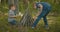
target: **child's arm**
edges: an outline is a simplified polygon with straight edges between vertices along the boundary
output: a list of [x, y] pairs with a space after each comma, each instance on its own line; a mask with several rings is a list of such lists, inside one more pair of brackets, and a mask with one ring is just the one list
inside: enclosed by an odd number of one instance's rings
[[40, 14], [41, 14], [43, 7], [40, 3], [39, 7], [39, 10], [37, 14], [35, 14], [37, 15], [33, 17], [35, 21]]
[[9, 17], [16, 18], [20, 16], [21, 15], [13, 15], [15, 16], [11, 16]]
[[39, 5], [39, 10], [36, 16], [36, 17], [40, 15], [42, 11], [43, 7], [40, 3]]
[[16, 16], [9, 16], [12, 18], [16, 18]]
[[14, 18], [18, 17], [18, 15], [15, 15], [14, 12], [10, 11], [9, 12], [9, 17]]

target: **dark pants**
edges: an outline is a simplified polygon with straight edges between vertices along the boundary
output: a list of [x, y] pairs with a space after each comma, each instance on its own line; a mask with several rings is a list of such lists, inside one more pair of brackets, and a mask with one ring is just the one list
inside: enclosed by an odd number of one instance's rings
[[16, 20], [11, 20], [13, 21], [9, 22], [11, 25], [16, 25]]
[[46, 17], [50, 11], [52, 9], [46, 9], [45, 11], [44, 9], [34, 22], [32, 27], [35, 27], [39, 21], [39, 19], [40, 21], [42, 17], [46, 26], [47, 24], [48, 26], [47, 18]]

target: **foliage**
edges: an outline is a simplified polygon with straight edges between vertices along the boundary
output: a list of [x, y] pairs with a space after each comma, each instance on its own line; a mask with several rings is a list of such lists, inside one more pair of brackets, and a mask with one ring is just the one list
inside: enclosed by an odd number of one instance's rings
[[[60, 10], [59, 8], [60, 8], [60, 0], [41, 0], [42, 2], [47, 2], [51, 4], [52, 7], [52, 11], [51, 12], [56, 14], [56, 13], [59, 14]], [[27, 6], [25, 6], [24, 2], [25, 3], [24, 0], [19, 0], [19, 11], [23, 12], [24, 13], [24, 10], [26, 10], [26, 8]], [[8, 0], [4, 0], [4, 1], [2, 1], [2, 3], [1, 3], [2, 5], [0, 5], [0, 6], [3, 6], [1, 8], [4, 9], [2, 11], [4, 11], [4, 12], [6, 11], [6, 12], [8, 12], [7, 10], [8, 10], [7, 8], [8, 8]], [[29, 7], [30, 7], [31, 12], [33, 12], [33, 4], [32, 4], [34, 1], [40, 1], [40, 0], [29, 0], [30, 3], [29, 3]], [[34, 12], [36, 12], [35, 10]], [[5, 7], [7, 7], [5, 8]], [[4, 10], [6, 10], [4, 11]], [[4, 8], [3, 8], [4, 7]], [[1, 10], [1, 9], [0, 10]]]

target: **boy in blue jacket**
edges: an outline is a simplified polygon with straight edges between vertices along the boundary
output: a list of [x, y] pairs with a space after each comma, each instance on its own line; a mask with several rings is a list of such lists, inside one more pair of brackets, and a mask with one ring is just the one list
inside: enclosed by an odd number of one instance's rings
[[40, 9], [39, 10], [36, 17], [38, 18], [34, 21], [34, 22], [32, 26], [33, 30], [34, 29], [39, 21], [39, 19], [40, 21], [42, 17], [43, 19], [45, 24], [45, 28], [48, 29], [49, 29], [47, 19], [46, 17], [51, 10], [51, 5], [49, 3], [45, 2], [35, 2], [34, 5], [35, 10], [36, 9]]

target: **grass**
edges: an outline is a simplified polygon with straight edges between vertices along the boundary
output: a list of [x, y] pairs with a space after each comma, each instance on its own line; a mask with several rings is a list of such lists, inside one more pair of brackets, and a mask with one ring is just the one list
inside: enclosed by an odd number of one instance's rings
[[[44, 28], [44, 24], [42, 19], [38, 24], [36, 29], [31, 29], [31, 27], [29, 27], [27, 28], [28, 32], [60, 32], [60, 16], [48, 16], [47, 19], [48, 17], [48, 21], [50, 29], [51, 30], [47, 30]], [[0, 15], [0, 32], [7, 32], [11, 30], [11, 27], [8, 25], [7, 16], [4, 15]], [[11, 31], [15, 32], [18, 32], [18, 28], [16, 26], [16, 28]], [[25, 27], [22, 29], [26, 31], [26, 28]], [[18, 16], [18, 18], [19, 18], [19, 17]]]

